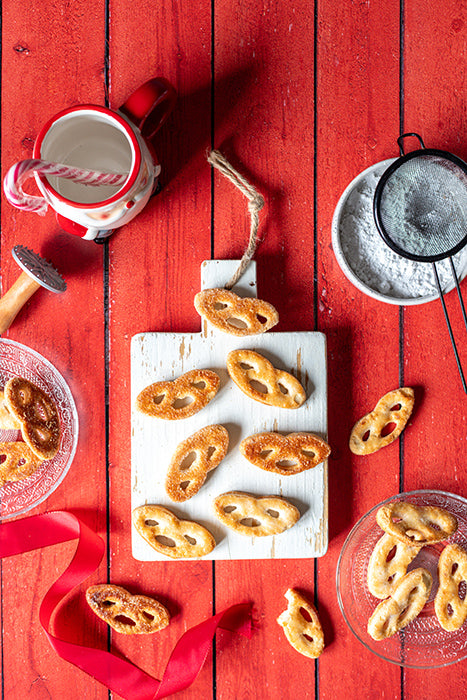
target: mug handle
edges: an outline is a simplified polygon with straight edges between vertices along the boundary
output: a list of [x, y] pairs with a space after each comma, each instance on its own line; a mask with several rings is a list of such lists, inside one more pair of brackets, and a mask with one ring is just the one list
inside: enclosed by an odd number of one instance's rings
[[174, 107], [176, 99], [176, 92], [174, 88], [165, 78], [159, 77], [149, 80], [138, 88], [118, 110], [128, 117], [139, 129], [146, 140], [151, 140], [156, 133], [165, 122], [172, 111]]

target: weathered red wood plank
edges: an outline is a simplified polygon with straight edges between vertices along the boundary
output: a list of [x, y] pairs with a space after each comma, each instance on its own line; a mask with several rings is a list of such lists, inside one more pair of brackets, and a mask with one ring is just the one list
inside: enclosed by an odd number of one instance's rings
[[[174, 562], [142, 563], [134, 560], [131, 553], [130, 406], [130, 340], [135, 333], [150, 331], [195, 332], [201, 325], [193, 305], [193, 297], [199, 289], [201, 261], [210, 257], [210, 172], [204, 156], [210, 140], [210, 3], [184, 3], [182, 14], [147, 1], [133, 5], [117, 0], [112, 2], [110, 31], [111, 103], [117, 108], [137, 86], [157, 74], [172, 81], [179, 95], [175, 111], [155, 139], [155, 145], [162, 167], [162, 192], [152, 199], [140, 216], [116, 234], [109, 242], [110, 274], [110, 436], [111, 568], [111, 580], [137, 592], [158, 597], [170, 610], [173, 619], [166, 630], [143, 641], [113, 636], [113, 645], [156, 677], [161, 678], [171, 650], [184, 631], [212, 614], [212, 567], [210, 562]], [[192, 688], [182, 693], [185, 698], [210, 698], [213, 692], [212, 667], [209, 659]], [[155, 469], [165, 469], [155, 455]]]
[[335, 577], [338, 557], [346, 535], [361, 515], [378, 502], [399, 490], [399, 456], [396, 444], [367, 457], [352, 456], [348, 446], [350, 430], [355, 421], [373, 408], [379, 397], [399, 384], [399, 350], [398, 309], [369, 298], [351, 285], [340, 270], [331, 247], [331, 223], [334, 209], [343, 190], [362, 170], [392, 155], [392, 138], [398, 134], [399, 83], [398, 78], [399, 56], [398, 17], [389, 6], [348, 3], [340, 4], [324, 3], [318, 8], [317, 107], [318, 278], [320, 299], [318, 325], [328, 336], [329, 382], [329, 438], [333, 451], [330, 462], [330, 546], [327, 556], [318, 561], [318, 595], [324, 614], [330, 644], [319, 663], [320, 692], [325, 699], [335, 697], [336, 692], [345, 697], [356, 698], [363, 692], [399, 697], [399, 670], [371, 654], [352, 634], [342, 617], [336, 600]]
[[[266, 201], [260, 232], [261, 242], [256, 255], [259, 296], [275, 304], [281, 315], [277, 331], [314, 329], [313, 302], [313, 39], [314, 22], [312, 7], [304, 1], [287, 6], [282, 3], [268, 2], [260, 10], [252, 3], [227, 2], [215, 4], [215, 125], [214, 144], [262, 193]], [[218, 694], [220, 698], [242, 697], [271, 698], [313, 697], [315, 685], [315, 664], [297, 654], [288, 644], [275, 618], [286, 608], [285, 591], [295, 586], [314, 598], [313, 560], [216, 562], [216, 608], [221, 609], [235, 598], [254, 602], [257, 628], [249, 644], [236, 642], [236, 659], [227, 654], [217, 658]], [[240, 258], [248, 242], [249, 219], [245, 197], [216, 172], [214, 198], [215, 258]]]
[[[408, 310], [404, 319], [404, 352], [408, 380], [419, 389], [420, 404], [413, 426], [406, 439], [406, 462], [411, 468], [405, 470], [404, 484], [406, 489], [431, 488], [449, 491], [466, 496], [465, 470], [467, 423], [465, 407], [467, 400], [462, 389], [440, 302], [435, 301], [423, 307]], [[405, 14], [406, 31], [404, 73], [405, 95], [404, 124], [406, 129], [421, 133], [427, 147], [442, 148], [466, 159], [466, 107], [462, 98], [466, 75], [465, 62], [460, 59], [466, 50], [465, 8], [455, 2], [446, 2], [441, 5], [426, 6], [418, 1], [406, 5]], [[404, 686], [408, 697], [436, 698], [449, 685], [452, 697], [463, 697], [466, 691], [467, 677], [465, 663], [424, 673], [408, 669], [404, 675]], [[466, 334], [455, 292], [450, 292], [446, 301], [464, 369], [467, 365]], [[462, 285], [465, 298], [466, 285]]]
[[[102, 332], [102, 251], [60, 232], [51, 211], [43, 218], [15, 210], [2, 199], [2, 287], [4, 292], [20, 274], [9, 253], [14, 244], [23, 243], [50, 259], [68, 281], [68, 291], [59, 297], [40, 289], [21, 313], [6, 336], [33, 348], [50, 360], [65, 377], [75, 398], [79, 412], [81, 432], [77, 454], [68, 476], [48, 501], [33, 511], [68, 508], [80, 513], [90, 526], [105, 534], [104, 338]], [[76, 2], [69, 6], [50, 4], [46, 14], [37, 3], [26, 2], [2, 8], [2, 174], [16, 161], [30, 156], [35, 137], [45, 120], [61, 109], [79, 101], [103, 102], [104, 20], [102, 4]], [[69, 563], [75, 546], [69, 544], [17, 557], [2, 563], [3, 651], [3, 686], [5, 698], [67, 697], [72, 686], [77, 696], [102, 699], [108, 693], [75, 667], [62, 661], [52, 652], [38, 621], [39, 604], [48, 588]], [[78, 629], [66, 633], [77, 641], [92, 645], [97, 641], [96, 624], [78, 593], [66, 607]], [[83, 36], [88, 40], [83, 51]]]

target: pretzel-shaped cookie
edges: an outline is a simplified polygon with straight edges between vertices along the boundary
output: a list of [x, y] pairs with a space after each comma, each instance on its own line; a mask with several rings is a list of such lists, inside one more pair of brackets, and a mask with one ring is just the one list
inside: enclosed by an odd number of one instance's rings
[[210, 370], [191, 370], [173, 380], [156, 382], [142, 390], [137, 397], [136, 402], [137, 409], [144, 414], [168, 420], [175, 420], [182, 419], [192, 416], [206, 406], [217, 393], [220, 383], [220, 378], [216, 373]]
[[0, 429], [7, 430], [21, 430], [21, 424], [19, 420], [10, 412], [6, 404], [4, 392], [0, 390]]
[[[435, 613], [442, 628], [448, 631], [455, 631], [463, 625], [467, 617], [467, 598], [465, 594], [465, 588], [467, 584], [467, 552], [456, 544], [448, 544], [441, 553], [438, 563], [439, 587], [434, 600]], [[463, 582], [464, 588], [464, 597], [460, 598], [460, 587]]]
[[134, 526], [140, 535], [157, 551], [174, 559], [187, 558], [199, 558], [211, 552], [216, 545], [214, 538], [208, 530], [196, 522], [178, 519], [169, 509], [156, 505], [147, 505], [135, 508], [132, 515]]
[[232, 491], [220, 495], [214, 499], [213, 505], [215, 514], [220, 521], [235, 532], [243, 535], [257, 537], [275, 535], [280, 534], [294, 525], [300, 517], [298, 509], [282, 497], [275, 496], [257, 497], [244, 493]]
[[349, 441], [350, 450], [355, 454], [362, 455], [373, 453], [395, 441], [405, 427], [412, 412], [414, 403], [414, 393], [412, 388], [403, 387], [385, 394], [378, 402], [372, 412], [366, 415], [357, 422], [352, 429]]
[[239, 447], [241, 454], [254, 465], [264, 470], [287, 476], [296, 474], [315, 467], [326, 459], [331, 451], [329, 445], [315, 434], [303, 432], [291, 433], [285, 436], [275, 432], [266, 432], [249, 436], [242, 441]]
[[389, 534], [385, 533], [377, 542], [370, 556], [367, 573], [367, 582], [370, 593], [377, 598], [384, 599], [390, 596], [398, 582], [407, 573], [407, 567], [420, 551], [421, 547], [407, 544]]
[[[277, 619], [278, 624], [283, 627], [288, 642], [300, 653], [311, 658], [318, 658], [321, 654], [324, 648], [324, 637], [323, 632], [319, 618], [315, 608], [309, 601], [294, 589], [288, 589], [285, 596], [288, 601], [288, 608]], [[307, 617], [305, 617], [302, 611], [306, 611]]]
[[374, 640], [378, 641], [388, 638], [405, 627], [418, 616], [428, 599], [432, 584], [432, 576], [428, 571], [422, 568], [418, 568], [403, 576], [389, 598], [379, 603], [368, 621], [368, 633]]
[[125, 589], [119, 586], [110, 584], [100, 584], [89, 587], [86, 592], [86, 599], [93, 612], [116, 631], [123, 634], [149, 634], [157, 632], [165, 628], [169, 623], [169, 614], [166, 608], [156, 599], [142, 595], [132, 595]]
[[227, 357], [227, 369], [230, 376], [235, 383], [248, 397], [267, 405], [283, 408], [292, 409], [300, 407], [306, 401], [306, 392], [298, 380], [290, 373], [275, 368], [271, 362], [260, 354], [252, 350], [239, 349], [230, 352]]
[[244, 336], [264, 333], [278, 323], [279, 317], [275, 308], [268, 302], [255, 298], [248, 297], [242, 298], [233, 292], [225, 289], [206, 289], [196, 294], [194, 301], [195, 307], [200, 316], [209, 322], [215, 329], [237, 336]]
[[176, 502], [186, 501], [196, 494], [204, 483], [208, 472], [214, 469], [225, 457], [229, 443], [229, 436], [227, 430], [221, 425], [210, 425], [203, 428], [179, 444], [172, 458], [167, 475], [165, 485], [166, 491], [172, 500]]
[[450, 536], [457, 530], [458, 525], [456, 517], [443, 508], [432, 506], [417, 506], [407, 502], [401, 501], [385, 505], [379, 508], [376, 515], [377, 524], [387, 533], [408, 544], [413, 544], [421, 546], [442, 541]]
[[8, 442], [0, 443], [0, 458], [6, 458], [0, 464], [0, 486], [2, 486], [7, 482], [19, 481], [25, 479], [33, 474], [42, 462], [32, 451], [25, 442], [17, 441], [19, 442]]
[[4, 392], [6, 405], [11, 414], [20, 422], [23, 439], [34, 453], [42, 460], [52, 459], [58, 452], [61, 434], [59, 416], [55, 403], [47, 393], [31, 382], [21, 377], [14, 377], [7, 381], [4, 388]]

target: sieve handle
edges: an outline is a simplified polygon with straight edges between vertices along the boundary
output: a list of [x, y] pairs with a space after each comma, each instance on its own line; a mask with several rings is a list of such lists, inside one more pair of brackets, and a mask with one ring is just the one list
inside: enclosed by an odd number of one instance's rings
[[409, 132], [411, 133], [405, 133], [400, 136], [397, 140], [397, 142], [399, 146], [401, 156], [404, 156], [405, 154], [402, 142], [404, 138], [409, 137], [414, 137], [418, 139], [420, 143], [421, 148], [424, 149], [425, 147], [423, 140], [420, 135], [414, 132]]
[[451, 326], [439, 278], [435, 262], [433, 262], [432, 266], [440, 300], [441, 300], [443, 311], [455, 357], [461, 380], [464, 391], [467, 394], [467, 386], [462, 367], [459, 355], [457, 349]]
[[467, 328], [467, 315], [458, 279], [452, 257], [449, 258], [451, 269], [452, 275], [454, 280], [461, 309], [465, 327]]

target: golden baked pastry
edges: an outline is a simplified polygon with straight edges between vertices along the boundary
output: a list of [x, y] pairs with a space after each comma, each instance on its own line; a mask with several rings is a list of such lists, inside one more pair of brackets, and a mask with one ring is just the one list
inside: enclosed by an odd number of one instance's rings
[[3, 461], [0, 462], [0, 487], [6, 483], [26, 479], [34, 473], [42, 462], [42, 461], [28, 446], [25, 442], [18, 441], [16, 442], [8, 442], [0, 443], [0, 457]]
[[395, 441], [399, 436], [406, 425], [412, 412], [414, 403], [414, 392], [412, 388], [405, 387], [386, 393], [378, 402], [372, 412], [366, 415], [357, 422], [352, 429], [349, 441], [350, 450], [355, 454], [362, 455], [373, 453]]
[[368, 588], [371, 594], [380, 599], [384, 599], [390, 596], [400, 579], [406, 574], [408, 566], [422, 548], [413, 544], [408, 544], [386, 533], [377, 542], [370, 556], [367, 573], [367, 580]]
[[59, 448], [61, 435], [59, 416], [55, 403], [47, 393], [30, 381], [20, 377], [14, 377], [7, 381], [4, 388], [5, 403], [10, 412], [20, 423], [23, 438], [33, 452], [42, 460], [52, 459], [57, 453]]
[[186, 501], [196, 494], [206, 480], [207, 473], [217, 467], [226, 455], [229, 443], [228, 431], [221, 425], [209, 425], [198, 431], [180, 443], [173, 454], [165, 482], [166, 492], [173, 501], [178, 502]]
[[196, 294], [194, 301], [195, 308], [202, 318], [206, 320], [216, 329], [237, 336], [243, 336], [259, 334], [267, 331], [278, 323], [279, 317], [275, 308], [268, 302], [255, 298], [248, 297], [242, 298], [233, 292], [222, 288], [204, 290]]
[[428, 599], [432, 584], [432, 576], [428, 571], [422, 568], [416, 568], [401, 578], [390, 597], [380, 603], [371, 616], [368, 623], [368, 634], [377, 641], [386, 639], [405, 627], [418, 616]]
[[234, 491], [219, 495], [214, 499], [213, 506], [215, 514], [222, 523], [238, 534], [255, 537], [267, 536], [280, 534], [294, 525], [300, 519], [300, 513], [297, 508], [282, 497], [276, 496], [255, 497], [249, 494]]
[[138, 532], [156, 551], [174, 559], [187, 558], [199, 558], [211, 552], [216, 545], [214, 538], [206, 528], [195, 522], [180, 519], [167, 508], [157, 505], [147, 505], [134, 508], [132, 516], [133, 524]]
[[242, 455], [254, 465], [264, 470], [277, 473], [285, 476], [297, 474], [301, 472], [315, 467], [326, 459], [331, 451], [329, 445], [322, 439], [311, 433], [300, 432], [283, 435], [272, 432], [253, 434], [242, 441], [239, 448]]
[[6, 404], [4, 393], [4, 391], [0, 390], [0, 429], [7, 430], [21, 430], [21, 424], [19, 420], [12, 414], [10, 412]]
[[421, 546], [442, 541], [450, 536], [457, 530], [458, 525], [456, 517], [443, 508], [432, 506], [417, 506], [409, 502], [399, 501], [382, 506], [377, 510], [376, 518], [378, 525], [387, 533], [406, 543]]
[[[442, 628], [448, 631], [455, 631], [463, 625], [467, 617], [467, 596], [465, 596], [465, 588], [467, 584], [467, 552], [457, 544], [447, 544], [440, 555], [438, 563], [439, 586], [434, 600], [435, 613]], [[464, 587], [463, 598], [460, 593], [462, 583]]]
[[[312, 603], [294, 589], [288, 589], [285, 596], [288, 601], [288, 607], [277, 619], [278, 624], [283, 628], [287, 639], [293, 648], [301, 654], [314, 659], [319, 657], [324, 649], [324, 636], [321, 624], [315, 608]], [[305, 618], [303, 611], [308, 615]]]
[[144, 414], [168, 420], [175, 420], [187, 418], [195, 414], [207, 405], [217, 393], [220, 385], [220, 378], [216, 373], [210, 370], [191, 370], [173, 380], [156, 382], [142, 390], [137, 397], [136, 402], [137, 409]]
[[280, 408], [295, 409], [301, 406], [306, 401], [306, 393], [300, 382], [290, 373], [275, 368], [271, 362], [260, 354], [252, 350], [239, 349], [230, 352], [227, 357], [227, 369], [230, 376], [235, 383], [248, 397], [264, 404]]
[[149, 634], [157, 632], [168, 626], [170, 617], [167, 609], [156, 599], [142, 595], [132, 595], [125, 589], [119, 586], [110, 584], [100, 584], [89, 587], [86, 592], [86, 599], [93, 612], [116, 631], [123, 634]]

